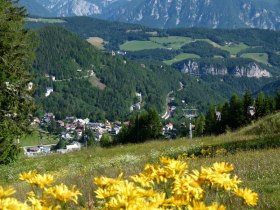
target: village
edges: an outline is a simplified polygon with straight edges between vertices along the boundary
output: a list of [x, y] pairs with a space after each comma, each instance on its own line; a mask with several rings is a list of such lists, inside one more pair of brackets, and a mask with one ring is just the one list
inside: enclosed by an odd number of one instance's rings
[[[66, 144], [64, 148], [55, 148], [56, 144], [46, 145], [42, 143], [40, 145], [36, 145], [25, 147], [23, 147], [24, 153], [26, 156], [31, 157], [41, 155], [47, 155], [53, 153], [57, 153], [64, 154], [69, 152], [78, 151], [88, 146], [88, 137], [85, 133], [89, 132], [93, 135], [94, 141], [98, 144], [101, 140], [103, 135], [105, 134], [113, 137], [114, 136], [118, 135], [121, 130], [122, 126], [129, 125], [129, 121], [123, 122], [115, 121], [117, 122], [110, 122], [107, 120], [104, 122], [90, 122], [89, 118], [81, 119], [73, 116], [67, 117], [63, 120], [56, 120], [54, 113], [45, 113], [41, 119], [36, 116], [33, 120], [32, 125], [39, 128], [44, 128], [52, 126], [56, 129], [56, 133], [59, 132], [57, 136], [58, 142], [63, 139]], [[171, 131], [175, 130], [173, 124], [170, 122], [163, 126], [162, 131], [162, 135], [168, 138]]]

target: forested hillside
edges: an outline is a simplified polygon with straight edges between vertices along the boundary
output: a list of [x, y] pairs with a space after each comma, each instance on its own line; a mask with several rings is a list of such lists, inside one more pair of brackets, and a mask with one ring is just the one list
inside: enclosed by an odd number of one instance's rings
[[[156, 66], [147, 66], [127, 60], [123, 57], [102, 53], [88, 43], [77, 36], [59, 27], [46, 27], [38, 31], [40, 43], [36, 53], [36, 60], [33, 66], [33, 70], [36, 75], [36, 83], [38, 86], [35, 96], [39, 104], [41, 104], [44, 111], [54, 112], [58, 118], [68, 115], [74, 115], [80, 117], [89, 117], [92, 119], [122, 119], [126, 118], [130, 111], [130, 106], [137, 101], [135, 93], [140, 92], [143, 98], [143, 107], [155, 106], [159, 110], [163, 110], [166, 96], [170, 90], [175, 89], [179, 86], [178, 82], [181, 75], [173, 71], [169, 67], [159, 68]], [[53, 92], [49, 96], [45, 97], [46, 88], [53, 88]]]
[[[226, 100], [234, 93], [243, 95], [245, 91], [257, 92], [265, 85], [277, 80], [279, 73], [280, 55], [279, 42], [280, 32], [252, 29], [222, 30], [198, 29], [200, 28], [162, 30], [115, 22], [108, 22], [86, 17], [72, 17], [56, 21], [49, 19], [30, 22], [26, 25], [37, 30], [39, 35], [40, 43], [37, 53], [37, 58], [34, 64], [34, 69], [37, 75], [36, 80], [38, 87], [35, 95], [42, 106], [42, 110], [55, 112], [57, 116], [62, 117], [69, 115], [85, 116], [94, 119], [129, 119], [130, 106], [140, 101], [135, 95], [136, 92], [141, 92], [143, 96], [143, 104], [146, 108], [154, 105], [161, 114], [166, 110], [166, 97], [168, 92], [173, 91], [174, 101], [171, 103], [178, 107], [172, 115], [176, 118], [182, 118], [182, 109], [186, 106], [194, 106], [201, 111], [206, 111], [208, 105]], [[97, 37], [105, 42], [99, 43], [106, 49], [102, 52], [84, 40], [91, 37]], [[47, 97], [45, 95], [47, 86], [55, 91]], [[73, 35], [62, 27], [77, 34]], [[54, 75], [56, 81], [51, 80]], [[181, 81], [183, 88], [179, 86]], [[45, 28], [46, 25], [53, 25]]]

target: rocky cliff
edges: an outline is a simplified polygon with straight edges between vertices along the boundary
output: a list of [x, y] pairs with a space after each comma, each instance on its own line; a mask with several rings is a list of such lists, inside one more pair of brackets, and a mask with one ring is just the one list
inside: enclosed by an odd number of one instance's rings
[[194, 76], [209, 75], [232, 75], [238, 77], [252, 77], [257, 78], [266, 77], [270, 77], [272, 76], [270, 72], [269, 72], [265, 69], [261, 68], [260, 66], [253, 62], [243, 66], [225, 67], [219, 66], [215, 66], [211, 64], [199, 64], [199, 63], [195, 61], [190, 60], [186, 62], [185, 62], [181, 71], [183, 73], [189, 74]]

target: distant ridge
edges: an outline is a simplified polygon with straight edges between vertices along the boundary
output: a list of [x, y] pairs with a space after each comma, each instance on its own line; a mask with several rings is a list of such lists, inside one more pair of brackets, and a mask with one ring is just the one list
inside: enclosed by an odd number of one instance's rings
[[41, 13], [41, 9], [37, 11], [39, 4], [55, 16], [93, 16], [109, 20], [115, 20], [124, 22], [135, 23], [161, 28], [188, 27], [228, 28], [256, 28], [280, 30], [280, 2], [275, 0], [263, 1], [265, 0], [191, 0], [112, 0], [108, 1], [98, 0], [42, 0], [38, 1], [32, 0], [27, 1], [21, 0], [22, 4], [26, 6], [30, 14], [38, 15], [46, 15]]

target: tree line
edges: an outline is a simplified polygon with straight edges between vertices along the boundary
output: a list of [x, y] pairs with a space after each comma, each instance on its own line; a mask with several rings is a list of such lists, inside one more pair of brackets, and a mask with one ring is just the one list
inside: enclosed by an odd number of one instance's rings
[[246, 125], [250, 123], [254, 120], [258, 119], [274, 112], [280, 110], [280, 91], [278, 91], [274, 97], [270, 95], [259, 92], [255, 98], [253, 97], [251, 93], [247, 91], [242, 97], [235, 94], [229, 100], [224, 103], [214, 106], [215, 105], [210, 105], [206, 114], [207, 115], [201, 115], [196, 119], [194, 123], [196, 127], [195, 132], [196, 136], [219, 134], [226, 132], [228, 130], [234, 130]]

